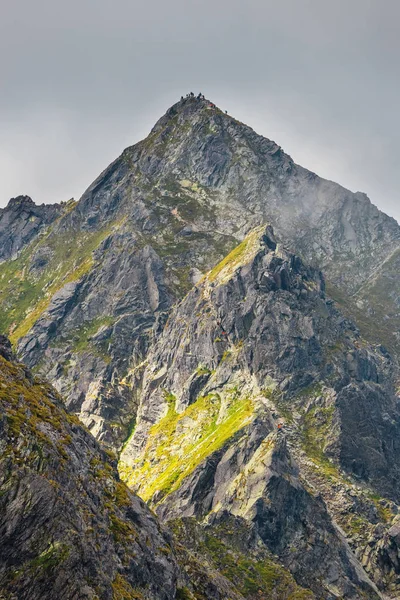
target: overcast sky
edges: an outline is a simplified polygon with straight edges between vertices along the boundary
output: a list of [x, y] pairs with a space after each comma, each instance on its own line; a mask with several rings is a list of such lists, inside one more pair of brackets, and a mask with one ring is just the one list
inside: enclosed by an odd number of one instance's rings
[[374, 203], [400, 221], [398, 162], [400, 130], [399, 104], [400, 26], [400, 0], [61, 0], [0, 0], [0, 206], [4, 206], [12, 195], [28, 194], [38, 203], [78, 198], [93, 179], [127, 146], [146, 136], [153, 124], [183, 93], [201, 91], [228, 112], [281, 145], [298, 163], [353, 190], [366, 192]]

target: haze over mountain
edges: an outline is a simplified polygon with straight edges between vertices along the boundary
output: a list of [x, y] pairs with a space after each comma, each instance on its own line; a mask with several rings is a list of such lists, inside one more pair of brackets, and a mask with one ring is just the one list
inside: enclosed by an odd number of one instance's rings
[[[62, 589], [69, 572], [68, 600], [80, 585], [88, 599], [214, 599], [315, 600], [397, 598], [400, 591], [399, 461], [400, 403], [399, 392], [400, 288], [399, 284], [400, 226], [360, 192], [354, 193], [300, 166], [273, 141], [262, 136], [202, 96], [187, 95], [172, 106], [141, 142], [124, 150], [87, 189], [80, 200], [38, 207], [28, 196], [14, 197], [0, 213], [0, 331], [10, 336], [22, 364], [17, 364], [7, 340], [1, 339], [0, 380], [4, 455], [0, 497], [5, 517], [0, 524], [7, 536], [7, 550], [0, 565], [0, 591], [21, 598], [56, 598], [46, 581]], [[41, 546], [31, 546], [47, 518], [48, 530]], [[135, 492], [151, 505], [158, 519], [134, 496]], [[77, 508], [63, 520], [64, 504]], [[59, 489], [55, 502], [39, 502]], [[164, 588], [157, 569], [165, 574]], [[42, 506], [54, 507], [44, 515]]]

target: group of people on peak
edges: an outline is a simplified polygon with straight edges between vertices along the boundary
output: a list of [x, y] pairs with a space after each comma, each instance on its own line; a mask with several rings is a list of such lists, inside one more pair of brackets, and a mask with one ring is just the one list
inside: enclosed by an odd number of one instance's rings
[[[184, 98], [183, 94], [181, 97], [181, 101], [183, 101], [186, 99], [206, 100], [204, 95], [200, 92], [196, 97], [193, 92], [189, 92]], [[215, 104], [211, 102], [208, 103], [208, 108], [216, 108]], [[225, 110], [225, 114], [229, 114], [227, 110]]]
[[[196, 96], [195, 95], [193, 92], [189, 92], [191, 93], [186, 94], [186, 99], [191, 98], [195, 98], [198, 100], [205, 100], [205, 98], [204, 94], [200, 93]], [[181, 101], [185, 100], [184, 99], [184, 96], [181, 96]]]

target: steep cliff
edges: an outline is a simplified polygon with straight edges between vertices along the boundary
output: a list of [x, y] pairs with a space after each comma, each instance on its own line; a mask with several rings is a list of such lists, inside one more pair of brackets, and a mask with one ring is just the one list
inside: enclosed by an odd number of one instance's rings
[[41, 234], [45, 233], [47, 227], [53, 223], [64, 211], [66, 205], [62, 205], [58, 204], [37, 206], [29, 196], [19, 196], [10, 200], [6, 208], [0, 210], [0, 261], [16, 258], [19, 252], [37, 236]]
[[[368, 345], [355, 326], [338, 312], [332, 300], [325, 296], [324, 276], [276, 243], [271, 227], [256, 229], [199, 283], [171, 313], [162, 334], [147, 358], [136, 428], [121, 453], [120, 472], [129, 485], [154, 507], [163, 520], [192, 516], [216, 524], [223, 523], [228, 516], [246, 520], [269, 550], [276, 554], [300, 584], [312, 589], [318, 598], [363, 597], [359, 589], [368, 589], [366, 577], [344, 540], [343, 533], [375, 582], [385, 591], [399, 592], [399, 572], [393, 550], [397, 538], [396, 517], [400, 497], [399, 476], [400, 405], [396, 390], [396, 371], [385, 349]], [[277, 430], [278, 422], [284, 423], [283, 432]]]

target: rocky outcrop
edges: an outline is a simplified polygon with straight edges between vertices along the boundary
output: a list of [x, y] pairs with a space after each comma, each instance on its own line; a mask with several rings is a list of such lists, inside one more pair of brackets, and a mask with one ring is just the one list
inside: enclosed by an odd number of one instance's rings
[[[289, 568], [299, 584], [310, 588], [319, 597], [358, 597], [368, 578], [336, 526], [336, 510], [328, 511], [318, 494], [326, 488], [314, 483], [313, 471], [342, 485], [349, 480], [344, 495], [362, 496], [361, 489], [368, 494], [358, 508], [360, 519], [372, 525], [380, 520], [372, 498], [377, 497], [389, 506], [380, 528], [383, 541], [399, 500], [398, 476], [400, 467], [398, 446], [400, 417], [392, 363], [386, 353], [365, 344], [354, 325], [341, 315], [326, 295], [323, 275], [278, 245], [271, 229], [259, 228], [208, 274], [171, 313], [163, 331], [148, 357], [135, 431], [121, 453], [120, 472], [129, 485], [153, 505], [164, 520], [179, 517], [220, 518], [227, 512], [252, 524], [263, 544]], [[370, 574], [381, 573], [374, 581], [385, 589], [376, 550]], [[276, 433], [276, 423], [283, 420], [287, 433]], [[310, 479], [302, 463], [311, 465]]]
[[61, 215], [64, 209], [62, 205], [57, 204], [51, 205], [36, 205], [29, 196], [19, 196], [10, 200], [6, 208], [0, 210], [0, 262], [6, 260], [15, 258], [21, 250], [50, 225]]
[[3, 352], [0, 359], [1, 403], [0, 519], [1, 543], [0, 558], [0, 591], [5, 597], [22, 599], [96, 598], [134, 597], [134, 588], [146, 598], [174, 598], [178, 573], [168, 539], [142, 501], [129, 492], [116, 476], [115, 465], [76, 418], [66, 413], [59, 398], [47, 383], [36, 379], [22, 366], [8, 361]]
[[0, 356], [9, 361], [14, 360], [15, 358], [12, 348], [12, 346], [10, 342], [6, 336], [2, 335], [0, 335]]
[[163, 323], [164, 315], [172, 302], [164, 281], [164, 269], [161, 260], [150, 246], [139, 247], [135, 239], [126, 234], [108, 237], [95, 253], [96, 269], [78, 281], [67, 283], [53, 296], [48, 307], [19, 345], [19, 354], [28, 366], [46, 365], [48, 376], [60, 393], [65, 394], [68, 408], [80, 413], [80, 417], [97, 437], [112, 444], [114, 440], [124, 436], [130, 419], [135, 412], [135, 401], [129, 381], [124, 380], [128, 372], [143, 361], [154, 336]]

